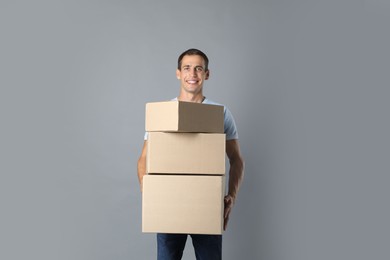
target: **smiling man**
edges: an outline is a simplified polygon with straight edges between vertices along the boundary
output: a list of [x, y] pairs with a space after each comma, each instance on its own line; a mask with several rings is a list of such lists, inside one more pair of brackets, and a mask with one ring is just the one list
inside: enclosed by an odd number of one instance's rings
[[[178, 59], [178, 66], [175, 74], [180, 81], [180, 91], [179, 96], [173, 100], [210, 104], [221, 105], [206, 98], [203, 94], [203, 83], [209, 78], [210, 74], [208, 66], [209, 61], [207, 56], [202, 51], [195, 49], [189, 49], [181, 54]], [[226, 229], [230, 213], [234, 204], [244, 173], [244, 162], [240, 150], [236, 125], [233, 116], [226, 106], [224, 106], [224, 131], [226, 135], [226, 153], [229, 159], [230, 166], [229, 171], [229, 179], [228, 192], [224, 200], [225, 204], [224, 215], [224, 229]], [[222, 235], [209, 235], [189, 234], [191, 236], [197, 260], [215, 260], [222, 259]], [[185, 245], [188, 235], [186, 234], [157, 234], [158, 254], [158, 260], [178, 260], [182, 258]], [[141, 155], [138, 161], [138, 176], [142, 191], [142, 181], [143, 177], [146, 173], [146, 144], [148, 136], [146, 132], [144, 144]]]

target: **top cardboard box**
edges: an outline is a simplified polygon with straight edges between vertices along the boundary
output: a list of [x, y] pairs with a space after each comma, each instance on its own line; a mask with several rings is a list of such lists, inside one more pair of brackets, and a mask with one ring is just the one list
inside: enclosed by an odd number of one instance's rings
[[157, 131], [164, 132], [186, 132], [209, 133], [224, 133], [224, 113], [223, 106], [179, 101], [166, 101], [164, 102], [154, 102], [146, 104], [146, 116], [145, 125], [146, 131], [151, 132]]

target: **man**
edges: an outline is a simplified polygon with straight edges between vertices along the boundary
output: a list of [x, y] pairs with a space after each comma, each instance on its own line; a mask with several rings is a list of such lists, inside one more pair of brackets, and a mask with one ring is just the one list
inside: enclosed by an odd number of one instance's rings
[[[174, 100], [210, 104], [218, 104], [203, 96], [203, 87], [204, 81], [208, 79], [210, 74], [208, 67], [208, 58], [202, 51], [195, 49], [189, 49], [180, 55], [178, 61], [178, 66], [175, 74], [180, 81], [180, 91], [179, 96]], [[226, 135], [226, 153], [230, 162], [228, 192], [224, 199], [225, 206], [224, 213], [224, 231], [226, 229], [230, 213], [232, 209], [243, 177], [244, 167], [244, 162], [240, 150], [235, 122], [229, 110], [224, 106], [224, 131]], [[190, 234], [197, 259], [208, 260], [215, 260], [222, 259], [222, 235], [200, 235]], [[158, 260], [172, 260], [181, 259], [187, 238], [188, 234], [157, 234], [158, 252]], [[138, 161], [138, 176], [142, 192], [142, 179], [146, 172], [146, 146], [147, 134], [146, 132], [144, 144], [141, 155]]]

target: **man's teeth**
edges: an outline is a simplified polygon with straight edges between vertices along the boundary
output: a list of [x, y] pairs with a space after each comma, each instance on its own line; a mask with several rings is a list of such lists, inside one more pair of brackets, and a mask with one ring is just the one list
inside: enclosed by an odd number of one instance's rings
[[197, 81], [193, 80], [189, 80], [188, 83], [193, 84], [197, 83]]

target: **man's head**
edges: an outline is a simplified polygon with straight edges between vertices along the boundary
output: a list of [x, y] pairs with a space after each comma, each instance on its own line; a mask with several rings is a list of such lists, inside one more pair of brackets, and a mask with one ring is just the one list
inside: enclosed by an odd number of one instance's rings
[[192, 96], [198, 96], [202, 97], [203, 84], [209, 77], [208, 63], [208, 59], [206, 55], [202, 51], [195, 49], [190, 49], [180, 54], [178, 61], [178, 67], [176, 71], [176, 77], [180, 80], [181, 84], [181, 94], [189, 94]]
[[187, 55], [189, 56], [193, 55], [197, 55], [202, 57], [204, 61], [204, 66], [205, 71], [208, 71], [208, 65], [209, 61], [207, 56], [206, 55], [206, 54], [201, 51], [197, 49], [192, 48], [187, 50], [180, 55], [178, 59], [178, 65], [177, 69], [180, 70], [181, 70], [182, 62], [183, 57]]

